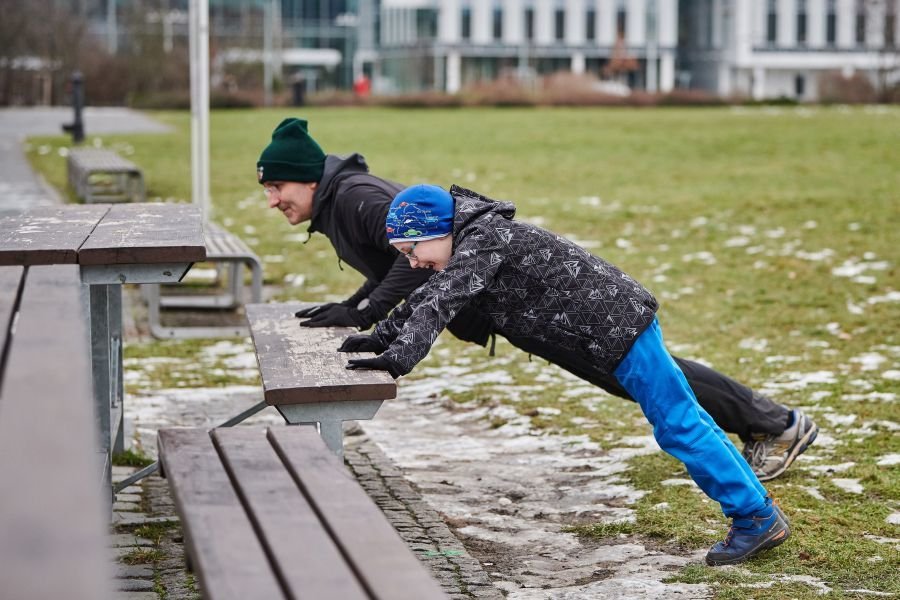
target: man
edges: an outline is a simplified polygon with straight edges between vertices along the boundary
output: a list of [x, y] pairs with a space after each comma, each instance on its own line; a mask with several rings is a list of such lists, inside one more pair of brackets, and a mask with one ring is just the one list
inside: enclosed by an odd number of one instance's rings
[[385, 223], [388, 240], [417, 268], [432, 270], [436, 273], [387, 318], [377, 324], [372, 334], [347, 337], [340, 351], [373, 351], [378, 357], [349, 359], [348, 368], [386, 370], [396, 377], [410, 372], [429, 352], [438, 335], [464, 306], [474, 307], [487, 316], [499, 334], [533, 340], [551, 350], [576, 348], [600, 371], [614, 377], [640, 405], [661, 448], [682, 462], [697, 485], [733, 522], [725, 540], [714, 545], [706, 555], [706, 563], [713, 566], [737, 564], [786, 541], [790, 535], [789, 523], [728, 438], [698, 403], [685, 378], [665, 348], [657, 314], [658, 302], [645, 287], [615, 266], [562, 237], [544, 229], [514, 220], [515, 206], [506, 202], [496, 202], [455, 185], [448, 192], [434, 185], [417, 185], [400, 192], [392, 203]]
[[[432, 270], [410, 268], [409, 261], [390, 245], [383, 226], [392, 200], [405, 186], [371, 175], [363, 157], [357, 154], [344, 158], [325, 154], [309, 133], [306, 121], [290, 118], [278, 125], [257, 164], [258, 182], [264, 186], [270, 208], [278, 208], [293, 226], [309, 221], [309, 233], [323, 232], [335, 248], [339, 259], [360, 272], [367, 279], [360, 289], [344, 302], [326, 304], [296, 313], [304, 326], [353, 326], [365, 329], [385, 318], [392, 309], [432, 276]], [[818, 428], [802, 411], [790, 409], [697, 362], [673, 357], [703, 408], [723, 430], [737, 434], [744, 442], [743, 454], [761, 482], [780, 476], [816, 438]], [[535, 338], [506, 333], [507, 340], [524, 351], [546, 359], [617, 396], [633, 399], [615, 377], [601, 370], [582, 353], [572, 348], [550, 347]], [[490, 319], [470, 308], [463, 308], [446, 328], [458, 338], [485, 346], [494, 332]]]

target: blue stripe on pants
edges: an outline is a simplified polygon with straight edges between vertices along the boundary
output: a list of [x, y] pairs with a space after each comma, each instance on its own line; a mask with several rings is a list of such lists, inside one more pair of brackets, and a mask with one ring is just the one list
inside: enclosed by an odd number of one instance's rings
[[654, 436], [663, 450], [683, 462], [694, 481], [709, 497], [718, 502], [727, 518], [746, 517], [764, 510], [767, 493], [747, 463], [724, 433], [698, 403], [685, 377], [666, 350], [658, 320], [654, 319], [653, 323], [641, 334], [614, 373], [618, 381], [639, 404], [644, 414], [653, 427]]

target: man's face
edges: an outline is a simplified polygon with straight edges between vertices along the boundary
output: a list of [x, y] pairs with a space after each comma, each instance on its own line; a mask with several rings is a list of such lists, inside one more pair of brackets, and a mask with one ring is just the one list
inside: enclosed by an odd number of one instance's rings
[[445, 269], [452, 255], [452, 234], [441, 238], [418, 242], [409, 242], [405, 241], [393, 242], [394, 247], [398, 249], [410, 262], [411, 268], [422, 268], [440, 271]]
[[285, 217], [291, 225], [297, 225], [311, 219], [312, 215], [313, 196], [318, 184], [314, 183], [287, 182], [281, 181], [271, 181], [264, 184], [264, 189], [270, 208], [277, 208], [282, 211]]

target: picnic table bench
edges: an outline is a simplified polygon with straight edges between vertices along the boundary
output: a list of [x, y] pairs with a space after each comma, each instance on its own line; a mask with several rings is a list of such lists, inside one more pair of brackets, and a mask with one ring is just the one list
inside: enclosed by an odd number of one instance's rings
[[243, 427], [207, 431], [199, 429], [162, 429], [158, 434], [159, 454], [181, 521], [190, 565], [198, 577], [203, 597], [208, 600], [283, 599], [306, 598], [352, 600], [423, 600], [448, 598], [349, 472], [311, 427], [282, 427], [265, 430]]
[[[364, 353], [338, 353], [337, 349], [346, 337], [354, 333], [354, 329], [345, 327], [301, 328], [293, 313], [311, 304], [299, 302], [246, 305], [247, 317], [263, 384], [264, 399], [219, 424], [218, 428], [232, 427], [270, 406], [278, 410], [288, 424], [311, 424], [316, 425], [327, 447], [341, 459], [343, 455], [343, 421], [370, 419], [374, 417], [384, 400], [396, 397], [396, 382], [386, 372], [361, 370], [352, 371], [345, 368], [347, 359]], [[117, 487], [127, 486], [155, 472], [160, 467], [157, 461], [120, 482]]]
[[166, 308], [233, 309], [243, 304], [244, 277], [241, 267], [245, 267], [251, 274], [250, 302], [259, 303], [262, 298], [263, 275], [262, 262], [240, 237], [213, 223], [207, 223], [204, 229], [205, 243], [207, 254], [205, 262], [214, 263], [220, 271], [226, 271], [227, 288], [221, 293], [200, 295], [174, 294], [162, 295], [159, 284], [150, 284], [144, 287], [148, 305], [148, 318], [151, 334], [158, 338], [198, 338], [232, 336], [247, 336], [247, 327], [238, 325], [190, 326], [164, 326], [161, 321], [160, 310]]
[[3, 348], [0, 363], [0, 481], [4, 482], [0, 499], [0, 589], [4, 598], [40, 600], [47, 598], [69, 598], [87, 600], [111, 598], [112, 581], [107, 559], [107, 526], [103, 509], [105, 501], [99, 484], [108, 468], [109, 457], [99, 451], [92, 385], [89, 332], [83, 291], [76, 265], [0, 267], [0, 334]]
[[35, 208], [0, 217], [0, 266], [27, 266], [61, 264], [77, 265], [80, 282], [86, 286], [90, 340], [89, 346], [96, 416], [99, 426], [99, 446], [106, 456], [104, 482], [110, 486], [110, 456], [123, 450], [122, 318], [121, 287], [124, 283], [179, 282], [192, 264], [205, 258], [200, 212], [196, 207], [176, 204], [135, 204], [131, 205], [71, 205]]
[[143, 202], [146, 198], [143, 173], [135, 164], [111, 150], [94, 148], [77, 148], [70, 150], [67, 161], [68, 182], [78, 197], [83, 199], [86, 203], [108, 202]]

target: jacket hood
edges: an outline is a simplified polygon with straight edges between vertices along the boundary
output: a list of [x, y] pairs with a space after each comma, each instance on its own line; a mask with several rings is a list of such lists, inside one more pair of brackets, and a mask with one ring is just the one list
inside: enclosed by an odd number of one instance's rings
[[361, 173], [368, 173], [369, 169], [364, 157], [356, 152], [346, 157], [331, 155], [326, 156], [323, 175], [313, 197], [313, 213], [310, 223], [309, 232], [317, 231], [315, 224], [317, 219], [334, 197], [338, 181], [345, 175]]
[[515, 217], [516, 207], [510, 202], [492, 200], [473, 191], [453, 184], [450, 189], [450, 193], [455, 202], [455, 213], [453, 226], [454, 246], [457, 240], [461, 239], [461, 232], [476, 220], [490, 213], [494, 213], [498, 217], [511, 220]]

